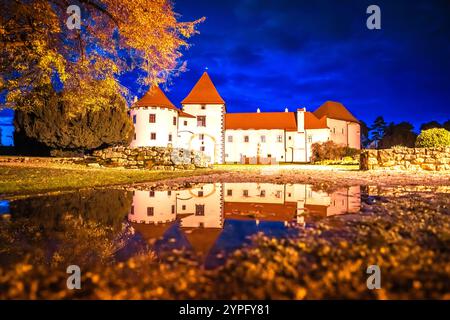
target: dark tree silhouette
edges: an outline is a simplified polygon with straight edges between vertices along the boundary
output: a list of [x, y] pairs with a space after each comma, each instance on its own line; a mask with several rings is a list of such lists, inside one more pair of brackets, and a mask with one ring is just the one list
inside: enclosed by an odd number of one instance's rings
[[361, 120], [360, 121], [360, 131], [361, 143], [362, 147], [366, 148], [370, 143], [371, 141], [369, 138], [369, 128], [365, 122]]
[[436, 128], [442, 128], [442, 126], [439, 122], [432, 120], [434, 121], [427, 122], [422, 124], [420, 128], [421, 131]]
[[379, 148], [390, 148], [394, 146], [399, 146], [414, 147], [417, 136], [413, 130], [414, 128], [412, 124], [408, 122], [402, 122], [398, 124], [391, 123], [386, 127], [384, 135], [379, 144]]
[[443, 123], [443, 128], [444, 128], [449, 131], [450, 131], [450, 120], [447, 120], [447, 121]]
[[378, 145], [381, 139], [383, 138], [386, 127], [386, 122], [385, 122], [383, 117], [382, 116], [378, 116], [370, 128], [371, 138], [371, 140], [376, 142], [377, 143], [377, 147], [379, 147]]

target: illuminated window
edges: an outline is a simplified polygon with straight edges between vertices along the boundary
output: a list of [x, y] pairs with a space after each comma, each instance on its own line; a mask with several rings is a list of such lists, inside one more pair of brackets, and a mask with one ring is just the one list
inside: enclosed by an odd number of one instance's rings
[[195, 215], [198, 216], [204, 216], [205, 214], [205, 205], [196, 205], [195, 208]]
[[197, 126], [200, 127], [206, 127], [206, 116], [197, 116]]

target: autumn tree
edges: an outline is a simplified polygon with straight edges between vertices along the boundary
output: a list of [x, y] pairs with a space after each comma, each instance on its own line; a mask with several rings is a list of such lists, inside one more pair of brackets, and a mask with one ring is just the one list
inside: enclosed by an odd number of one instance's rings
[[[182, 50], [189, 47], [187, 40], [196, 33], [196, 25], [204, 19], [191, 22], [179, 22], [180, 16], [174, 12], [172, 3], [168, 0], [75, 0], [0, 0], [2, 11], [0, 15], [0, 93], [6, 93], [6, 106], [27, 114], [41, 111], [49, 103], [41, 99], [46, 95], [39, 90], [53, 88], [58, 94], [58, 101], [64, 110], [64, 116], [69, 119], [92, 112], [103, 112], [112, 107], [126, 112], [125, 100], [117, 98], [118, 94], [131, 101], [128, 90], [119, 84], [118, 77], [127, 72], [140, 70], [138, 82], [143, 85], [168, 81], [173, 76], [185, 69], [185, 65], [181, 60]], [[66, 23], [69, 16], [66, 9], [71, 5], [77, 5], [81, 10], [81, 29], [70, 29]], [[117, 101], [116, 105], [110, 106], [111, 99]]]

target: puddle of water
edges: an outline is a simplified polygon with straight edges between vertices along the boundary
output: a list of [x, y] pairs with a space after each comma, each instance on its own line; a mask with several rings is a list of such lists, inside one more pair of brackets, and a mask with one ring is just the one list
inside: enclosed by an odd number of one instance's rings
[[48, 256], [52, 256], [52, 251], [64, 245], [64, 233], [60, 229], [65, 213], [108, 226], [117, 231], [123, 229], [124, 222], [132, 235], [125, 240], [121, 236], [110, 241], [121, 242], [114, 255], [116, 260], [125, 260], [145, 250], [154, 251], [161, 260], [175, 250], [184, 250], [192, 253], [208, 268], [222, 264], [230, 253], [248, 243], [251, 236], [259, 232], [276, 237], [288, 237], [294, 226], [306, 227], [318, 219], [349, 213], [358, 213], [361, 207], [361, 187], [357, 186], [339, 189], [333, 192], [318, 190], [309, 185], [303, 184], [236, 183], [213, 183], [182, 190], [139, 190], [127, 191], [114, 189], [83, 191], [66, 194], [26, 198], [9, 202], [0, 201], [0, 212], [10, 212], [12, 220], [22, 217], [34, 221], [42, 231], [44, 242], [39, 243], [48, 251]]

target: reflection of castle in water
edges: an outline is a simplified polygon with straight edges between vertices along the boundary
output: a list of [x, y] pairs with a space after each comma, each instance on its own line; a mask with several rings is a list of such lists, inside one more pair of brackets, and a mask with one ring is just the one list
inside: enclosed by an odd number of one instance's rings
[[[133, 192], [133, 204], [128, 215], [128, 220], [133, 222], [133, 227], [147, 239], [155, 239], [163, 237], [172, 226], [176, 225], [194, 250], [205, 257], [216, 244], [219, 238], [243, 236], [234, 234], [250, 231], [250, 234], [265, 228], [285, 229], [289, 223], [304, 225], [308, 222], [309, 217], [324, 217], [348, 213], [357, 213], [360, 209], [360, 186], [343, 188], [331, 193], [314, 190], [312, 186], [303, 184], [235, 183], [206, 184], [192, 189], [169, 191], [159, 191], [155, 190], [145, 191], [137, 190]], [[235, 239], [222, 239], [225, 247], [230, 242], [236, 242]]]

